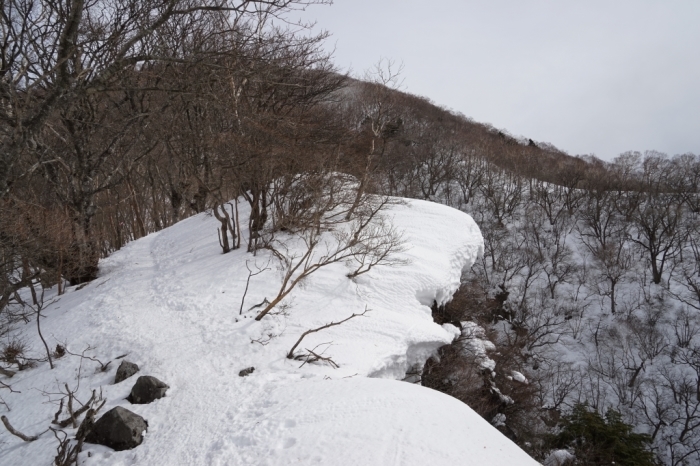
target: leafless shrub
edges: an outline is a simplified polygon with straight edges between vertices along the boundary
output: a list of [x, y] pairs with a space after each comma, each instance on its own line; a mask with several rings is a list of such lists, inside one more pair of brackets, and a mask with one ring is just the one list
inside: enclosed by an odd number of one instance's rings
[[661, 308], [657, 308], [650, 306], [645, 306], [644, 311], [644, 316], [640, 318], [632, 315], [627, 321], [636, 341], [636, 346], [638, 346], [648, 360], [652, 361], [661, 354], [669, 345], [668, 339], [661, 330], [659, 323], [663, 312]]
[[[380, 219], [379, 214], [388, 203], [389, 199], [381, 199], [377, 203], [361, 206], [361, 210], [357, 210], [356, 216], [347, 226], [347, 230], [340, 229], [325, 236], [314, 229], [307, 230], [298, 235], [291, 236], [287, 241], [296, 241], [295, 245], [289, 244], [277, 237], [269, 242], [267, 248], [280, 260], [283, 273], [282, 283], [277, 294], [263, 310], [256, 316], [256, 320], [260, 320], [284, 299], [298, 284], [318, 270], [329, 265], [353, 259], [357, 261], [363, 259], [370, 262], [360, 263], [356, 271], [362, 273], [377, 265], [401, 265], [403, 261], [398, 261], [392, 256], [400, 250], [402, 244], [395, 230], [375, 229], [376, 221]], [[289, 252], [292, 246], [302, 246], [299, 254]]]
[[[322, 343], [318, 345], [312, 349], [306, 349], [306, 353], [301, 353], [297, 354], [292, 358], [299, 361], [303, 361], [300, 368], [304, 366], [305, 364], [322, 363], [329, 365], [334, 369], [340, 367], [332, 358], [328, 356], [324, 356], [323, 353], [333, 344], [330, 342], [328, 343]], [[323, 352], [317, 350], [321, 345], [326, 347]]]
[[63, 406], [63, 400], [59, 409], [54, 418], [53, 424], [56, 424], [63, 428], [68, 427], [70, 423], [74, 428], [77, 427], [77, 419], [84, 411], [86, 413], [76, 432], [75, 440], [71, 441], [70, 437], [64, 431], [54, 428], [50, 428], [58, 442], [57, 450], [57, 454], [54, 460], [54, 466], [71, 466], [77, 464], [78, 456], [82, 450], [85, 438], [88, 436], [94, 424], [96, 415], [106, 403], [102, 398], [102, 392], [97, 396], [94, 389], [91, 398], [78, 410], [74, 412], [71, 409], [71, 403], [74, 392], [69, 391], [69, 399], [68, 406], [70, 417], [62, 422], [57, 421]]
[[343, 221], [343, 214], [347, 214], [351, 193], [349, 188], [352, 177], [340, 173], [328, 171], [330, 167], [323, 167], [318, 169], [296, 174], [286, 174], [274, 181], [270, 196], [273, 200], [271, 207], [271, 228], [275, 231], [297, 232], [309, 229], [316, 229], [318, 233], [323, 230], [329, 230]]
[[692, 464], [700, 460], [700, 438], [697, 433], [700, 426], [700, 402], [698, 398], [697, 381], [699, 365], [691, 372], [686, 371], [680, 366], [674, 365], [659, 368], [653, 383], [649, 385], [648, 395], [642, 408], [645, 415], [644, 423], [652, 429], [654, 437], [654, 442], [659, 448], [659, 452], [667, 464], [678, 465]]
[[354, 263], [354, 270], [346, 275], [349, 278], [354, 278], [369, 271], [374, 267], [379, 265], [393, 267], [407, 265], [407, 260], [396, 258], [395, 255], [404, 251], [404, 241], [401, 233], [395, 228], [388, 223], [386, 219], [380, 218], [378, 221], [365, 227], [364, 232], [357, 236], [357, 242], [353, 247], [351, 253], [351, 262]]
[[589, 303], [581, 302], [574, 299], [564, 304], [562, 310], [570, 335], [575, 339], [579, 339], [583, 333], [584, 327], [584, 314], [586, 313], [586, 309], [589, 307]]
[[564, 333], [566, 322], [565, 316], [557, 304], [546, 298], [539, 299], [532, 304], [525, 308], [519, 308], [511, 325], [514, 331], [505, 333], [507, 339], [512, 341], [511, 345], [523, 347], [528, 353], [540, 351], [544, 348], [558, 343]]
[[[363, 312], [358, 314], [353, 313], [352, 315], [340, 321], [336, 322], [331, 322], [316, 328], [305, 331], [299, 338], [288, 352], [286, 357], [289, 359], [298, 359], [304, 356], [295, 355], [295, 351], [304, 338], [310, 334], [318, 332], [325, 329], [340, 325], [356, 317], [364, 316], [369, 311], [366, 307]], [[320, 358], [311, 351], [307, 350], [308, 354], [313, 354], [313, 356], [318, 359]]]
[[[579, 370], [572, 368], [570, 364], [556, 361], [552, 361], [546, 368], [539, 369], [543, 372], [535, 381], [540, 387], [538, 394], [539, 404], [545, 409], [550, 409], [559, 412], [565, 407], [571, 405], [572, 401], [576, 399], [576, 392], [580, 389], [581, 381], [581, 375]], [[555, 426], [557, 421], [556, 416], [552, 420], [551, 427]]]
[[[263, 268], [258, 267], [255, 263], [256, 271], [254, 272], [250, 269], [248, 260], [246, 262], [246, 268], [248, 271], [248, 275], [246, 280], [246, 284], [241, 300], [241, 304], [239, 310], [239, 315], [242, 315], [244, 304], [245, 299], [247, 294], [251, 278], [260, 274], [270, 269], [266, 266], [270, 264], [269, 263]], [[264, 300], [263, 303], [253, 307], [253, 308], [261, 306], [265, 303], [266, 300]], [[269, 304], [269, 302], [266, 303]]]
[[69, 466], [76, 465], [78, 460], [78, 456], [82, 448], [82, 442], [73, 443], [67, 433], [63, 431], [55, 429], [51, 429], [58, 443], [56, 450], [57, 454], [54, 458], [54, 466]]
[[16, 364], [21, 367], [19, 360], [24, 358], [27, 350], [27, 344], [23, 341], [15, 338], [2, 345], [0, 349], [0, 359], [4, 362], [10, 364]]
[[[251, 338], [251, 343], [256, 343], [262, 346], [266, 346], [274, 339], [282, 335], [286, 329], [286, 327], [281, 329], [275, 329], [274, 326], [271, 326], [261, 332], [261, 336], [258, 338]], [[286, 317], [286, 311], [287, 313], [286, 305], [282, 304], [274, 311], [269, 314], [272, 316], [280, 316]]]
[[0, 347], [0, 360], [8, 364], [15, 364], [20, 372], [29, 368], [35, 367], [38, 360], [29, 357], [28, 352], [31, 350], [25, 341], [14, 336]]
[[486, 171], [484, 175], [484, 182], [481, 186], [481, 193], [486, 202], [489, 207], [492, 217], [498, 225], [502, 226], [515, 215], [523, 200], [523, 195], [524, 191], [523, 180], [521, 176], [499, 169], [494, 166], [490, 166]]
[[[82, 406], [76, 410], [73, 409], [73, 402], [77, 400], [75, 396], [77, 389], [71, 390], [67, 384], [64, 384], [65, 390], [65, 398], [62, 397], [59, 409], [55, 414], [52, 424], [57, 425], [62, 428], [68, 427], [70, 425], [77, 428], [77, 420], [82, 414], [90, 409], [99, 410], [107, 402], [103, 398], [101, 389], [99, 393], [95, 390], [93, 390], [91, 396], [87, 402], [82, 404]], [[64, 406], [63, 399], [68, 399], [65, 404], [69, 417], [61, 421], [58, 420]]]

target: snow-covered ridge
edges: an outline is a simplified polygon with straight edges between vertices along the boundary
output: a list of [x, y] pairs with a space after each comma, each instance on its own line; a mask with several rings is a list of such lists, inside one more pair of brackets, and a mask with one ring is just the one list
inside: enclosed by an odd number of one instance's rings
[[[249, 308], [275, 295], [282, 277], [276, 262], [263, 252], [254, 257], [241, 249], [222, 256], [216, 237], [217, 221], [204, 213], [130, 244], [101, 263], [101, 277], [81, 290], [70, 290], [44, 311], [43, 330], [51, 345], [65, 342], [70, 352], [79, 353], [89, 346], [88, 354], [106, 362], [124, 354], [141, 367], [140, 375], [154, 375], [171, 386], [166, 397], [148, 405], [130, 405], [126, 400], [133, 378], [113, 386], [114, 371], [94, 372], [95, 364], [78, 358], [65, 355], [51, 372], [47, 364], [16, 374], [11, 384], [19, 393], [2, 392], [13, 426], [29, 435], [44, 431], [53, 417], [59, 384], [79, 385], [78, 399], [87, 399], [92, 389], [101, 389], [107, 402], [103, 412], [119, 404], [143, 416], [150, 423], [145, 441], [135, 450], [120, 452], [88, 444], [80, 464], [263, 465], [300, 464], [346, 465], [475, 464], [537, 464], [461, 402], [429, 389], [392, 380], [371, 380], [366, 377], [399, 379], [456, 336], [455, 328], [432, 323], [430, 304], [447, 302], [459, 285], [462, 270], [473, 263], [484, 247], [479, 229], [468, 215], [442, 205], [412, 200], [392, 207], [385, 215], [404, 236], [403, 266], [378, 267], [351, 280], [346, 277], [350, 265], [336, 262], [313, 273], [283, 301], [284, 313], [253, 320], [259, 309]], [[56, 440], [48, 433], [27, 444], [3, 431], [0, 435], [0, 456], [3, 464], [48, 464], [55, 454]], [[286, 359], [285, 355], [303, 332], [368, 309], [366, 315], [306, 337], [300, 347], [330, 356], [339, 368]], [[37, 356], [41, 347], [32, 324], [20, 330]], [[269, 269], [251, 278], [241, 316], [239, 312], [248, 274], [246, 263], [251, 270]], [[252, 365], [256, 371], [243, 379], [237, 372]]]

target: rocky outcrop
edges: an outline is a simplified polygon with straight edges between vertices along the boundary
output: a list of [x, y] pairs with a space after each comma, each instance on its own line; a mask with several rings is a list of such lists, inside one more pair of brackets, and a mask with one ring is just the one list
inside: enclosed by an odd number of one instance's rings
[[139, 366], [136, 364], [125, 360], [121, 362], [121, 363], [117, 370], [115, 377], [115, 384], [117, 384], [137, 373], [139, 370]]
[[140, 376], [133, 387], [127, 400], [134, 404], [147, 404], [164, 397], [169, 386], [155, 377], [149, 376]]
[[124, 408], [118, 406], [105, 413], [100, 419], [95, 422], [85, 440], [86, 442], [103, 445], [111, 448], [117, 451], [132, 449], [141, 444], [143, 440], [143, 434], [149, 425], [144, 418], [133, 412]]

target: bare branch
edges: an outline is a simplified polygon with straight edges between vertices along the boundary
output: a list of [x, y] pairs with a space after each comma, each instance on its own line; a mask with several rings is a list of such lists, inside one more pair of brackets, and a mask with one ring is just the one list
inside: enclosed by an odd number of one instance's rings
[[16, 430], [10, 423], [7, 417], [3, 415], [0, 419], [8, 431], [13, 435], [18, 437], [26, 442], [31, 442], [37, 440], [39, 436], [28, 436]]
[[338, 322], [332, 322], [317, 328], [308, 330], [303, 333], [287, 354], [287, 359], [294, 359], [295, 357], [294, 351], [305, 337], [310, 334], [315, 333], [320, 331], [331, 327], [340, 325], [348, 321], [353, 318], [360, 316], [364, 316], [370, 310], [366, 308], [363, 312], [358, 314], [353, 313], [352, 315]]
[[254, 266], [258, 269], [255, 273], [250, 269], [248, 261], [246, 261], [246, 267], [249, 273], [246, 282], [246, 284], [243, 295], [241, 299], [241, 303], [239, 311], [239, 315], [242, 315], [243, 307], [244, 307], [244, 303], [247, 293], [249, 287], [249, 283], [251, 278], [260, 274], [270, 269], [266, 266], [270, 264], [268, 263], [263, 269], [258, 268], [257, 264]]

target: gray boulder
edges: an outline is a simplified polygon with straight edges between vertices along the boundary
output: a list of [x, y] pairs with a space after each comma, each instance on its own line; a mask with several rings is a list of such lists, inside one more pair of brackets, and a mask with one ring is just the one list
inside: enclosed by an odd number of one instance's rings
[[151, 376], [140, 376], [133, 387], [127, 400], [134, 404], [147, 404], [157, 399], [164, 397], [169, 386], [156, 378]]
[[139, 366], [136, 364], [125, 360], [121, 362], [121, 363], [116, 372], [115, 379], [115, 384], [119, 383], [126, 379], [130, 377], [139, 371]]
[[95, 422], [84, 440], [89, 443], [104, 445], [118, 451], [132, 449], [141, 444], [143, 440], [143, 433], [147, 429], [148, 425], [147, 421], [137, 414], [118, 406], [105, 413], [100, 419]]

